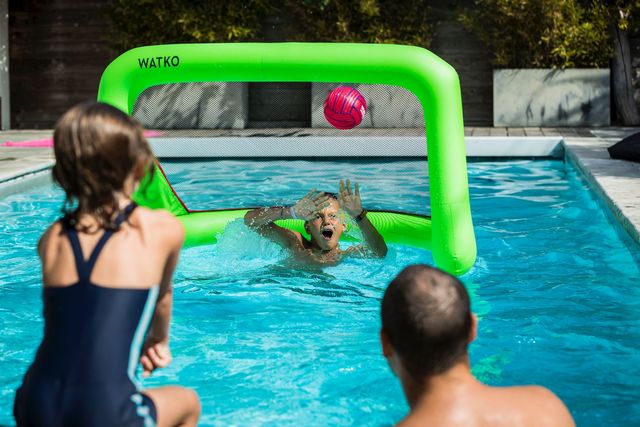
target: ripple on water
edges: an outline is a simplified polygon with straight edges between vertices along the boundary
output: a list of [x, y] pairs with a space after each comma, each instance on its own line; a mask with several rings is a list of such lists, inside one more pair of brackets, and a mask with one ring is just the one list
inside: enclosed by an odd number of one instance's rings
[[[173, 364], [144, 382], [148, 386], [180, 382], [196, 388], [203, 404], [202, 425], [391, 425], [407, 411], [400, 387], [381, 358], [378, 340], [379, 302], [389, 280], [408, 263], [432, 263], [431, 253], [392, 244], [385, 260], [349, 260], [339, 265], [320, 269], [294, 270], [287, 266], [287, 252], [250, 231], [240, 221], [230, 224], [215, 246], [184, 249], [175, 278], [172, 338]], [[640, 408], [636, 380], [640, 375], [640, 301], [638, 247], [616, 231], [574, 169], [559, 161], [520, 161], [469, 163], [470, 194], [478, 247], [478, 261], [463, 278], [471, 296], [473, 308], [480, 318], [478, 339], [470, 346], [474, 373], [484, 381], [498, 385], [536, 383], [548, 386], [564, 400], [581, 426], [630, 425], [640, 418]], [[247, 161], [213, 161], [162, 165], [178, 191], [191, 209], [290, 204], [314, 188], [336, 191], [340, 177], [359, 182], [366, 207], [428, 213], [429, 192], [426, 161], [372, 162]], [[39, 267], [35, 246], [40, 233], [59, 215], [63, 195], [51, 185], [0, 200], [0, 302], [0, 424], [12, 424], [11, 407], [13, 395], [42, 335]]]

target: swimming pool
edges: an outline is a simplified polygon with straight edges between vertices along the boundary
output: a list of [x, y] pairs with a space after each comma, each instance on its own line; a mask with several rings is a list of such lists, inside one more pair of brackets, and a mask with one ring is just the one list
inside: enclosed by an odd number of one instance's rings
[[[174, 363], [144, 384], [151, 386], [174, 381], [197, 388], [203, 404], [202, 425], [391, 425], [407, 412], [399, 385], [388, 370], [378, 348], [379, 302], [386, 283], [406, 264], [432, 261], [429, 252], [393, 245], [386, 260], [350, 260], [338, 266], [315, 270], [290, 270], [284, 252], [237, 223], [231, 224], [216, 246], [185, 249], [177, 271], [172, 344]], [[478, 247], [478, 262], [463, 278], [471, 293], [474, 311], [480, 315], [479, 338], [470, 348], [475, 375], [495, 386], [534, 382], [549, 387], [565, 401], [580, 426], [629, 425], [640, 420], [640, 350], [640, 289], [636, 286], [640, 271], [640, 249], [609, 219], [572, 166], [559, 160], [517, 160], [469, 163], [471, 201]], [[220, 208], [293, 202], [312, 186], [334, 191], [338, 178], [356, 178], [361, 184], [366, 207], [428, 213], [426, 161], [405, 159], [397, 161], [254, 161], [176, 162], [163, 164], [179, 194], [191, 209]], [[62, 194], [50, 185], [0, 200], [0, 269], [0, 415], [0, 425], [13, 425], [11, 406], [15, 391], [42, 335], [40, 289], [35, 244], [44, 227], [58, 215]]]

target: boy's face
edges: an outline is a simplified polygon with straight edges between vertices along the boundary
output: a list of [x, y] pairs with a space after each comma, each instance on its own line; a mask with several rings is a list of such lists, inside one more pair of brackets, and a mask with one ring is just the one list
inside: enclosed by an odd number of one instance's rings
[[339, 240], [344, 228], [343, 222], [339, 215], [340, 204], [337, 200], [331, 198], [329, 206], [319, 211], [315, 219], [307, 221], [305, 227], [307, 231], [311, 236], [312, 241], [315, 241], [320, 248], [324, 250], [330, 250], [336, 248], [339, 244]]

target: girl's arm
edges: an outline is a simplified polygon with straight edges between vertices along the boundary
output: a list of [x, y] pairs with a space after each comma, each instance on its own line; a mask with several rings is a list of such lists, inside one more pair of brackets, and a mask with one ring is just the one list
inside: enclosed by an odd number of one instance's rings
[[179, 239], [179, 243], [172, 248], [164, 268], [160, 285], [158, 298], [148, 336], [151, 339], [156, 342], [161, 342], [168, 341], [169, 330], [173, 301], [173, 289], [172, 282], [173, 274], [178, 263], [179, 253], [181, 247], [184, 240], [184, 230], [180, 229], [181, 234]]
[[172, 216], [168, 224], [163, 224], [162, 229], [169, 230], [169, 242], [170, 252], [164, 267], [154, 314], [140, 359], [144, 371], [142, 377], [150, 375], [153, 369], [165, 367], [171, 362], [171, 354], [169, 348], [169, 330], [173, 300], [172, 278], [178, 262], [179, 253], [184, 241], [184, 229], [181, 223]]

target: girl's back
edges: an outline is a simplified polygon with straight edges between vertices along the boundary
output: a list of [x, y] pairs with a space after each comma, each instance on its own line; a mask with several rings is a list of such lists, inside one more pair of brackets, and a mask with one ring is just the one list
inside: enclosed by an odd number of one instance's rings
[[[168, 258], [170, 250], [183, 233], [179, 222], [169, 214], [163, 211], [152, 211], [138, 206], [115, 234], [108, 240], [95, 263], [91, 277], [91, 282], [99, 286], [117, 289], [148, 289], [160, 284], [165, 264]], [[76, 283], [78, 279], [73, 249], [62, 222], [58, 220], [44, 234], [39, 242], [38, 249], [42, 264], [43, 282], [45, 288], [55, 288], [66, 287]], [[84, 259], [88, 259], [90, 255], [103, 235], [104, 229], [93, 233], [77, 232]], [[87, 218], [82, 225], [89, 228], [96, 228], [95, 220]]]
[[[65, 190], [68, 204], [77, 203], [76, 209], [67, 212], [63, 219], [54, 223], [43, 235], [38, 245], [42, 266], [45, 333], [35, 359], [16, 394], [14, 412], [18, 425], [51, 426], [138, 426], [154, 424], [157, 417], [156, 410], [164, 403], [161, 420], [165, 426], [180, 423], [195, 424], [199, 412], [197, 398], [193, 392], [179, 387], [141, 390], [135, 374], [139, 361], [147, 373], [169, 364], [168, 331], [172, 301], [171, 280], [184, 237], [182, 225], [168, 213], [139, 208], [129, 199], [136, 185], [150, 165], [150, 153], [138, 124], [111, 107], [99, 104], [86, 104], [67, 113], [58, 125], [54, 136], [57, 162], [53, 175]], [[94, 121], [111, 128], [112, 135], [95, 135], [99, 143], [87, 137], [100, 131], [95, 123], [85, 122], [92, 112]], [[110, 152], [118, 142], [125, 144], [125, 152]], [[100, 122], [100, 114], [118, 123], [108, 123]], [[164, 401], [181, 397], [186, 401], [171, 404]], [[90, 168], [92, 162], [102, 164], [103, 169]], [[64, 138], [65, 129], [75, 136]], [[78, 137], [84, 130], [85, 138]]]

